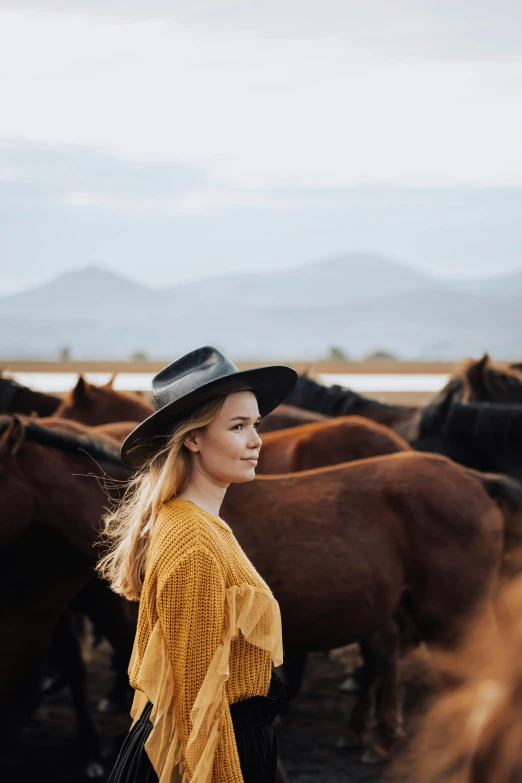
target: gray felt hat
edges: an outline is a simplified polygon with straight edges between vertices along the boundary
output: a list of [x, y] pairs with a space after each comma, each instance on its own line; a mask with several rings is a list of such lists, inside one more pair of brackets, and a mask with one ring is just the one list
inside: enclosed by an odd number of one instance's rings
[[152, 383], [153, 399], [156, 411], [131, 432], [122, 445], [121, 458], [130, 468], [139, 468], [165, 444], [165, 440], [177, 422], [210, 400], [237, 391], [252, 391], [256, 396], [261, 416], [265, 416], [283, 402], [295, 384], [298, 375], [293, 368], [283, 365], [272, 365], [241, 371], [216, 348], [206, 346], [190, 352], [167, 366], [154, 376]]

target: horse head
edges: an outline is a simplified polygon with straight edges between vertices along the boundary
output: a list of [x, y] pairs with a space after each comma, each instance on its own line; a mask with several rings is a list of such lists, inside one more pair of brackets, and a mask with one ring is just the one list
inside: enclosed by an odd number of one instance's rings
[[154, 410], [152, 406], [136, 394], [120, 392], [114, 389], [112, 385], [115, 377], [114, 375], [106, 385], [97, 386], [88, 382], [80, 375], [76, 385], [64, 398], [55, 415], [61, 418], [70, 419], [91, 426], [96, 426], [121, 421], [141, 421], [151, 414]]
[[462, 400], [466, 402], [488, 402], [514, 404], [522, 402], [522, 373], [517, 365], [511, 365], [507, 367], [503, 367], [492, 362], [489, 356], [486, 352], [483, 357], [477, 361], [469, 361], [463, 368], [462, 373], [463, 389]]

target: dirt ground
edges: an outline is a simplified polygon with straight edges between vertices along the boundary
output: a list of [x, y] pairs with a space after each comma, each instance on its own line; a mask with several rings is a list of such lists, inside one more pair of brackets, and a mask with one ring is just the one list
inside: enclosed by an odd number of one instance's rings
[[[309, 661], [302, 692], [279, 727], [280, 754], [290, 783], [379, 783], [389, 778], [386, 765], [367, 766], [360, 762], [360, 751], [336, 748], [336, 741], [342, 733], [343, 718], [352, 706], [354, 697], [339, 690], [339, 684], [358, 663], [357, 648], [351, 647], [325, 655], [315, 653]], [[0, 779], [20, 783], [33, 783], [35, 779], [57, 783], [81, 783], [83, 779], [76, 736], [76, 720], [68, 692], [64, 690], [45, 700], [24, 732], [19, 747], [0, 766]], [[130, 724], [128, 715], [106, 715], [94, 712], [96, 723], [105, 745], [107, 775]], [[89, 695], [92, 706], [107, 692], [110, 681], [108, 645], [101, 645], [88, 663], [89, 671]], [[418, 702], [426, 676], [426, 665], [418, 661], [406, 664], [404, 676], [407, 681], [407, 701]], [[403, 777], [395, 783], [414, 783]]]

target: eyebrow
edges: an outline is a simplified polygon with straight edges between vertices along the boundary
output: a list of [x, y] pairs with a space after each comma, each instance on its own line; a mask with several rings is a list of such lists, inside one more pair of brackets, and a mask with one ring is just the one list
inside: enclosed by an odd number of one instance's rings
[[[244, 416], [236, 416], [229, 420], [232, 421], [238, 420], [245, 421], [250, 421], [251, 419], [250, 417]], [[255, 419], [256, 421], [261, 419], [261, 416], [259, 416]]]

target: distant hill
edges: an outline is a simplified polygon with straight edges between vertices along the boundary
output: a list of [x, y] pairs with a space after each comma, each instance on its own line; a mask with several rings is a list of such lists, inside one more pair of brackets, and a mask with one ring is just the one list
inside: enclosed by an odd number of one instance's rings
[[94, 265], [81, 270], [65, 273], [40, 286], [0, 298], [0, 317], [11, 315], [17, 317], [64, 319], [83, 317], [110, 317], [113, 312], [119, 318], [121, 312], [128, 313], [139, 311], [141, 307], [154, 308], [158, 293], [122, 276], [99, 268]]
[[522, 270], [500, 277], [495, 277], [474, 281], [469, 281], [454, 283], [452, 286], [468, 293], [474, 293], [488, 297], [492, 296], [504, 299], [517, 299], [522, 302]]
[[281, 357], [313, 359], [326, 356], [333, 345], [341, 348], [355, 359], [375, 349], [388, 350], [404, 358], [456, 359], [488, 350], [499, 358], [518, 358], [522, 353], [519, 337], [522, 333], [522, 271], [507, 277], [465, 284], [438, 280], [394, 260], [372, 254], [350, 253], [279, 272], [228, 275], [156, 290], [97, 267], [67, 273], [31, 290], [0, 298], [0, 356], [5, 358], [18, 356], [55, 358], [62, 347], [70, 346], [74, 358], [126, 358], [136, 351], [144, 351], [150, 358], [169, 359], [203, 343], [215, 344], [238, 359]]
[[172, 287], [166, 290], [175, 296], [177, 303], [183, 308], [183, 298], [191, 299], [195, 295], [200, 305], [216, 307], [216, 300], [224, 301], [227, 296], [231, 306], [250, 306], [262, 309], [268, 307], [339, 306], [410, 291], [444, 287], [441, 283], [433, 278], [396, 261], [371, 254], [353, 253], [317, 261], [279, 272], [273, 272], [223, 276]]

